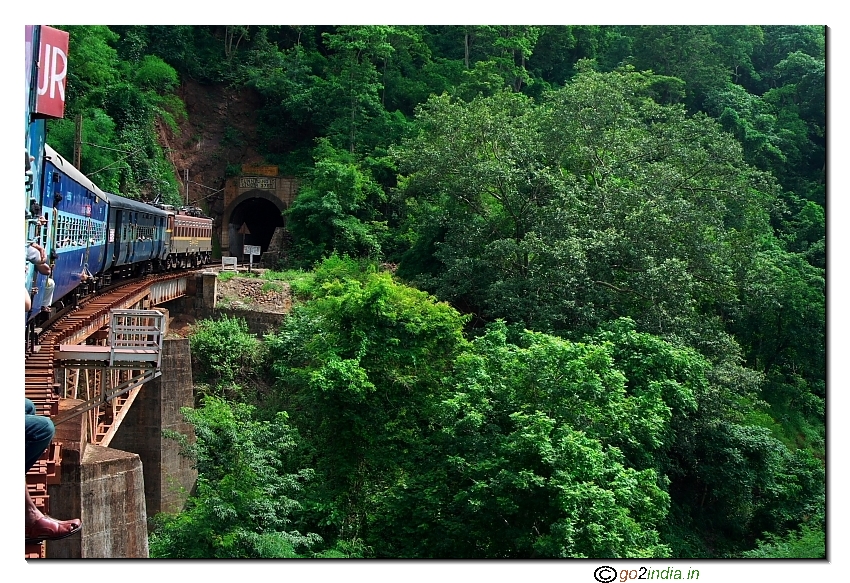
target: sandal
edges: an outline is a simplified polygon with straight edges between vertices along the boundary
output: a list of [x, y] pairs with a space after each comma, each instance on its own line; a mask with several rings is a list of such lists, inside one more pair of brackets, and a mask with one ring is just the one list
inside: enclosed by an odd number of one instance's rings
[[63, 539], [76, 533], [81, 530], [81, 523], [80, 519], [76, 519], [60, 521], [52, 518], [44, 514], [40, 519], [32, 523], [25, 528], [25, 534], [26, 544], [35, 544], [45, 541], [50, 541]]

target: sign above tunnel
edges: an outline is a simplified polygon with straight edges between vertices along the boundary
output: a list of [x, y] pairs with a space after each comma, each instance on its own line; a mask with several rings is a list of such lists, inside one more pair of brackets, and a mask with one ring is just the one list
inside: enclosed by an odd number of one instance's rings
[[242, 189], [253, 189], [274, 190], [276, 186], [276, 182], [275, 178], [265, 177], [240, 177], [239, 187]]

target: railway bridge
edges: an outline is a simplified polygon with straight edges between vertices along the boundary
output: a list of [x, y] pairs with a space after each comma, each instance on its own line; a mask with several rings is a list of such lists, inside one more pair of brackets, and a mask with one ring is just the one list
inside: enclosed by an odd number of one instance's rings
[[216, 272], [198, 271], [147, 277], [117, 286], [69, 310], [47, 326], [25, 360], [25, 394], [35, 403], [38, 414], [51, 416], [57, 429], [52, 445], [26, 475], [27, 486], [37, 506], [58, 519], [82, 518], [82, 532], [66, 539], [25, 546], [26, 558], [147, 558], [147, 518], [160, 511], [180, 511], [197, 477], [190, 461], [179, 455], [179, 444], [163, 436], [163, 429], [191, 435], [191, 426], [181, 419], [180, 407], [195, 405], [188, 339], [163, 339], [169, 310], [160, 306], [191, 300], [199, 309], [215, 307]]

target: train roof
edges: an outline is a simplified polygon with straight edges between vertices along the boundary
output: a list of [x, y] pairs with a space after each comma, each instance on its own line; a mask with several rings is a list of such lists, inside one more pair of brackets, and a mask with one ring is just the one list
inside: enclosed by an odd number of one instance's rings
[[180, 222], [191, 223], [204, 223], [211, 222], [213, 218], [202, 216], [191, 215], [185, 214], [176, 214], [174, 216], [176, 221]]
[[131, 199], [115, 194], [106, 192], [105, 194], [109, 202], [111, 208], [124, 209], [133, 211], [146, 213], [158, 216], [167, 216], [170, 212], [157, 207], [137, 200]]
[[68, 176], [93, 193], [103, 201], [107, 201], [107, 194], [105, 193], [87, 177], [51, 147], [47, 144], [44, 145], [46, 158]]

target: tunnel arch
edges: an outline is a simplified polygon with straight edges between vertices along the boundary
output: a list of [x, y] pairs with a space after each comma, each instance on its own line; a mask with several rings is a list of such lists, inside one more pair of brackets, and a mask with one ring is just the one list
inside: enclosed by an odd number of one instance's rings
[[[223, 215], [222, 229], [227, 231], [227, 249], [221, 249], [229, 252], [231, 256], [242, 256], [243, 245], [260, 245], [262, 253], [267, 250], [275, 229], [279, 227], [285, 227], [285, 220], [283, 214], [286, 210], [286, 204], [272, 192], [258, 189], [254, 189], [241, 194], [228, 205]], [[247, 227], [251, 234], [244, 235], [238, 232], [244, 223]]]

